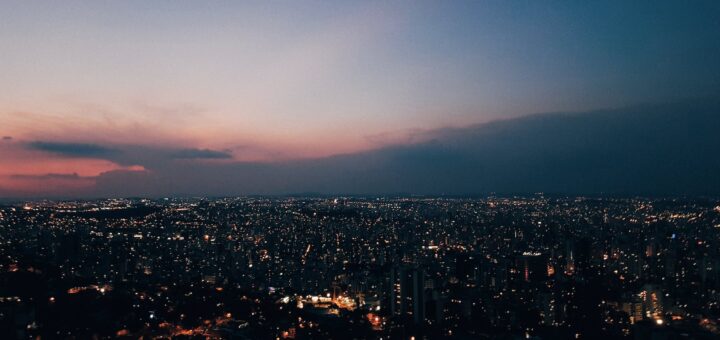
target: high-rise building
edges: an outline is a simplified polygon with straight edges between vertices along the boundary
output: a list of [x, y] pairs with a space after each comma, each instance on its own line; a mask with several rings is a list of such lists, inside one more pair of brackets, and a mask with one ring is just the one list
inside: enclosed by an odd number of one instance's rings
[[425, 277], [424, 272], [421, 268], [407, 266], [397, 267], [392, 269], [390, 277], [390, 310], [392, 315], [403, 317], [412, 317], [414, 323], [419, 324], [423, 323], [425, 318]]

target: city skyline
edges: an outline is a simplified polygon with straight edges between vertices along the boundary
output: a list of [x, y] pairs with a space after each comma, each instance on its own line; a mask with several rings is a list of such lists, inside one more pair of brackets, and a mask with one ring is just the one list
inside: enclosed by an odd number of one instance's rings
[[717, 199], [677, 198], [664, 199], [560, 197], [537, 195], [475, 198], [247, 197], [214, 199], [204, 198], [123, 199], [27, 202], [0, 206], [0, 322], [0, 334], [9, 339], [74, 337], [81, 338], [349, 339], [677, 339], [716, 339], [720, 334], [720, 307], [718, 303], [720, 206]]

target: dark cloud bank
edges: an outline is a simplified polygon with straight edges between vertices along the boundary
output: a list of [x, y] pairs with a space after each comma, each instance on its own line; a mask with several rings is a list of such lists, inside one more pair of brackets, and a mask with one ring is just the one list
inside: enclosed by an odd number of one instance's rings
[[155, 162], [146, 166], [148, 172], [109, 172], [98, 177], [96, 196], [137, 196], [272, 194], [308, 193], [331, 194], [382, 194], [399, 193], [456, 195], [496, 193], [521, 193], [540, 192], [565, 194], [662, 195], [720, 195], [720, 104], [706, 101], [702, 104], [689, 103], [577, 113], [542, 114], [462, 128], [434, 130], [422, 134], [423, 142], [411, 145], [391, 146], [371, 151], [325, 158], [281, 163], [224, 163], [186, 162], [179, 166], [173, 162]]

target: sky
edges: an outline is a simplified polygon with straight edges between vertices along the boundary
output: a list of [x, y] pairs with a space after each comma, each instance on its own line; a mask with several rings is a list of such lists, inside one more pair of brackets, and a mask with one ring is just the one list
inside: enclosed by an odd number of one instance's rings
[[[208, 169], [293, 164], [422, 143], [435, 131], [458, 129], [545, 112], [584, 112], [715, 97], [720, 91], [720, 5], [715, 1], [617, 1], [595, 2], [542, 1], [246, 1], [7, 1], [0, 12], [0, 197], [86, 196], [132, 194], [213, 194], [219, 192], [197, 188], [174, 192], [177, 182], [207, 179]], [[162, 190], [130, 192], [101, 188], [100, 178], [120, 175], [133, 178], [148, 176], [167, 181]], [[226, 170], [221, 174], [238, 187], [227, 194], [266, 190], [242, 185], [243, 176]], [[197, 168], [197, 173], [177, 176], [178, 167]], [[277, 186], [275, 192], [291, 191], [296, 188]]]

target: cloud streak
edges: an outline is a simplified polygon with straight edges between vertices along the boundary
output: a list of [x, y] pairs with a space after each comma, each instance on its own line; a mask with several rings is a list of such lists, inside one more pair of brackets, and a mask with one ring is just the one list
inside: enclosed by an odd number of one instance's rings
[[229, 159], [233, 156], [228, 152], [211, 150], [209, 149], [184, 149], [173, 152], [170, 156], [177, 159]]
[[91, 177], [81, 176], [76, 173], [50, 173], [46, 174], [39, 175], [23, 174], [14, 174], [9, 177], [14, 179], [29, 180], [84, 180], [93, 179], [96, 177]]
[[90, 143], [55, 142], [43, 141], [32, 141], [25, 144], [29, 149], [54, 154], [61, 157], [98, 159], [107, 160], [125, 166], [138, 165], [154, 167], [160, 167], [176, 160], [228, 160], [234, 157], [229, 151], [221, 151], [204, 148], [171, 148], [128, 144], [124, 145], [117, 144], [105, 145]]
[[29, 148], [36, 150], [72, 157], [91, 158], [105, 158], [118, 153], [119, 150], [95, 144], [58, 142], [42, 141], [32, 141], [27, 144]]

